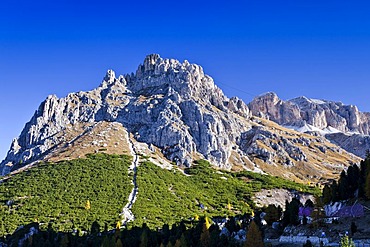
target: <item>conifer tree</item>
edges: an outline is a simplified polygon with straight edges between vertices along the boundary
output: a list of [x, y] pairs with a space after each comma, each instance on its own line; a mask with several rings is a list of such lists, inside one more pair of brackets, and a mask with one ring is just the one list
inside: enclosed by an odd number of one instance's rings
[[177, 239], [175, 243], [174, 247], [181, 247], [180, 239]]
[[227, 208], [230, 212], [232, 208], [231, 202], [230, 204], [230, 201], [228, 201]]
[[354, 164], [355, 165], [350, 166], [347, 171], [347, 175], [350, 189], [351, 196], [353, 196], [358, 188], [359, 190], [360, 180], [360, 169], [358, 165]]
[[299, 222], [299, 217], [298, 217], [300, 202], [298, 199], [294, 198], [293, 198], [291, 202], [289, 204], [287, 200], [286, 203], [286, 208], [284, 212], [283, 221], [283, 225], [286, 226], [290, 224], [297, 225]]
[[[62, 247], [68, 247], [69, 241], [68, 235], [66, 234], [64, 234], [61, 240], [60, 245]], [[31, 244], [30, 246], [32, 246]]]
[[341, 173], [340, 178], [338, 183], [339, 199], [342, 200], [346, 200], [350, 197], [349, 184], [347, 176], [345, 171], [343, 170]]
[[304, 243], [303, 247], [313, 247], [313, 246], [310, 240], [307, 240], [305, 244]]
[[169, 226], [168, 224], [164, 224], [162, 229], [161, 236], [163, 245], [165, 246], [168, 242], [170, 235], [170, 231]]
[[365, 185], [365, 194], [366, 198], [370, 199], [370, 173], [368, 173], [366, 178]]
[[368, 175], [370, 172], [370, 159], [368, 158], [362, 161], [361, 160], [360, 167], [361, 167], [360, 174], [360, 185], [359, 196], [366, 197], [367, 197], [366, 193], [366, 189], [368, 182]]
[[211, 225], [211, 221], [210, 220], [208, 217], [205, 217], [205, 225], [208, 231], [208, 229], [209, 229]]
[[331, 202], [332, 200], [332, 194], [331, 187], [327, 184], [326, 183], [323, 189], [322, 196], [322, 198], [321, 196], [323, 204], [327, 204]]
[[186, 238], [184, 234], [184, 232], [181, 236], [180, 240], [180, 244], [182, 244], [179, 246], [183, 247], [187, 247], [188, 246]]
[[315, 205], [314, 204], [312, 200], [310, 199], [306, 200], [306, 201], [304, 205], [304, 207], [313, 208], [314, 208]]
[[91, 205], [90, 200], [87, 200], [85, 205], [85, 209], [88, 210], [92, 209], [91, 208]]
[[280, 220], [282, 214], [282, 210], [280, 206], [276, 207], [278, 206], [271, 204], [264, 210], [266, 214], [267, 215], [263, 218], [266, 220], [267, 224], [271, 225], [274, 222]]
[[119, 221], [117, 221], [116, 226], [116, 230], [119, 230], [121, 227], [121, 222]]
[[175, 247], [186, 247], [188, 246], [186, 240], [185, 236], [184, 235], [183, 233], [180, 238], [181, 239], [177, 239], [175, 245]]
[[362, 198], [365, 197], [365, 191], [366, 175], [366, 167], [365, 162], [363, 159], [360, 163], [360, 168], [359, 183], [359, 187], [358, 196]]
[[114, 236], [110, 236], [108, 235], [104, 237], [102, 242], [101, 247], [108, 247], [115, 246], [115, 238]]
[[148, 235], [148, 230], [146, 226], [146, 224], [143, 228], [142, 235], [141, 233], [140, 240], [140, 247], [147, 247], [148, 245], [148, 240], [149, 242]]
[[120, 238], [118, 238], [116, 242], [116, 247], [123, 247], [123, 246], [122, 242]]
[[[203, 227], [202, 232], [200, 238], [201, 245], [202, 247], [206, 247], [210, 246], [210, 235], [209, 228], [205, 222], [203, 225]], [[207, 222], [207, 217], [206, 220]]]
[[348, 236], [344, 236], [343, 238], [342, 236], [340, 243], [340, 247], [355, 247], [354, 242], [353, 244], [352, 238], [351, 240]]
[[261, 233], [257, 225], [253, 220], [249, 225], [246, 237], [246, 241], [244, 245], [244, 247], [263, 247], [264, 245], [264, 244]]
[[100, 232], [100, 224], [96, 221], [95, 220], [92, 224], [90, 232], [92, 234], [96, 234]]
[[331, 186], [332, 197], [331, 195], [331, 197], [333, 202], [335, 202], [339, 201], [339, 199], [338, 184], [336, 180], [334, 180]]

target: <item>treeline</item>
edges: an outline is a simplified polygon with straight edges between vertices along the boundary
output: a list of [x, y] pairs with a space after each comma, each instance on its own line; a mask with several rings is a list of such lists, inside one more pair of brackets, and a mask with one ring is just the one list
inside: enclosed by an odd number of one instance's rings
[[361, 161], [359, 166], [355, 164], [348, 167], [347, 171], [343, 170], [340, 175], [338, 182], [335, 180], [330, 184], [326, 184], [323, 190], [322, 201], [325, 204], [353, 198], [359, 198], [370, 199], [370, 157], [369, 155], [365, 160]]
[[[118, 229], [111, 231], [106, 230], [99, 232], [97, 223], [93, 223], [89, 232], [82, 236], [75, 232], [63, 233], [54, 231], [52, 226], [49, 226], [47, 230], [40, 230], [37, 223], [33, 223], [16, 232], [7, 238], [3, 238], [1, 242], [5, 243], [9, 246], [42, 247], [56, 246], [67, 247], [71, 246], [106, 247], [136, 247], [134, 246], [143, 247], [149, 246], [168, 247], [172, 246], [181, 247], [192, 246], [197, 247], [220, 246], [224, 247], [233, 246], [252, 246], [256, 247], [263, 246], [263, 239], [259, 227], [254, 221], [250, 221], [250, 216], [246, 215], [242, 217], [232, 217], [225, 225], [228, 233], [222, 234], [217, 224], [211, 224], [208, 218], [202, 218], [197, 221], [183, 221], [170, 227], [166, 224], [160, 229], [152, 230], [144, 224], [142, 227], [134, 227], [130, 229]], [[237, 232], [243, 229], [248, 229], [248, 233], [242, 231], [248, 239], [247, 241], [237, 241], [230, 233]], [[24, 236], [31, 228], [38, 229], [37, 233], [23, 240]]]

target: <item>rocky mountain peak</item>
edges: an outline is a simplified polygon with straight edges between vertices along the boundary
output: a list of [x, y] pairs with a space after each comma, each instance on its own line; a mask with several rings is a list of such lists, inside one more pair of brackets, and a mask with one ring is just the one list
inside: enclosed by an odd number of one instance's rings
[[122, 75], [120, 75], [117, 79], [115, 73], [113, 70], [109, 69], [108, 71], [107, 69], [106, 75], [105, 75], [101, 84], [100, 87], [104, 89], [109, 88], [107, 87], [111, 86], [116, 83], [120, 83], [122, 86], [126, 86], [127, 83], [125, 77]]
[[106, 73], [106, 74], [103, 80], [109, 83], [111, 83], [115, 81], [116, 80], [115, 73], [113, 70], [108, 70]]
[[231, 151], [231, 143], [235, 142], [240, 132], [248, 129], [249, 125], [241, 124], [239, 118], [245, 118], [247, 122], [250, 116], [248, 107], [244, 102], [237, 98], [228, 99], [214, 83], [212, 78], [204, 73], [201, 66], [186, 61], [182, 63], [174, 59], [163, 59], [157, 54], [153, 54], [146, 57], [135, 74], [128, 74], [117, 78], [113, 70], [108, 70], [100, 86], [93, 90], [86, 92], [72, 93], [63, 98], [58, 98], [54, 95], [47, 98], [40, 106], [31, 119], [26, 125], [21, 134], [14, 142], [6, 158], [0, 165], [0, 169], [8, 163], [8, 168], [15, 164], [36, 160], [51, 152], [57, 146], [67, 141], [63, 134], [80, 125], [96, 123], [104, 121], [121, 123], [139, 141], [159, 147], [167, 158], [179, 164], [190, 165], [194, 155], [198, 153], [218, 166], [231, 167], [228, 161]]
[[290, 125], [294, 121], [300, 118], [300, 114], [299, 110], [297, 106], [289, 102], [285, 102], [280, 99], [276, 94], [272, 92], [267, 93], [257, 97], [251, 102], [250, 102], [248, 106], [250, 109], [253, 115], [267, 119], [268, 119], [283, 125]]
[[215, 84], [212, 78], [204, 73], [202, 67], [196, 64], [191, 64], [186, 60], [182, 63], [174, 59], [163, 59], [157, 54], [153, 54], [147, 56], [142, 64], [137, 69], [136, 74], [126, 75], [128, 89], [136, 95], [167, 94], [171, 94], [175, 100], [188, 100], [192, 98], [211, 104], [222, 110], [226, 109], [223, 101], [229, 101], [223, 93]]
[[[205, 74], [202, 67], [185, 61], [181, 63], [177, 60], [161, 58], [157, 53], [146, 57], [135, 73], [127, 74], [117, 78], [113, 70], [108, 70], [100, 86], [93, 90], [85, 92], [71, 93], [63, 98], [58, 98], [54, 95], [50, 96], [43, 102], [17, 138], [13, 142], [5, 160], [0, 163], [0, 173], [5, 174], [33, 161], [58, 157], [78, 157], [87, 153], [109, 149], [112, 154], [119, 148], [120, 143], [129, 143], [129, 139], [147, 146], [150, 150], [179, 165], [190, 166], [194, 159], [206, 159], [216, 166], [226, 169], [247, 169], [260, 172], [267, 169], [276, 175], [286, 174], [285, 166], [299, 166], [311, 163], [319, 163], [317, 152], [324, 152], [316, 147], [314, 156], [307, 145], [321, 144], [322, 140], [318, 138], [308, 141], [294, 134], [270, 121], [251, 117], [250, 109], [242, 100], [236, 97], [229, 99], [215, 84], [212, 78]], [[255, 99], [256, 104], [250, 104], [252, 112], [258, 112], [272, 120], [287, 123], [293, 120], [301, 119], [301, 110], [297, 104], [280, 100], [276, 94], [270, 93]], [[339, 155], [344, 160], [358, 160], [345, 152]], [[325, 160], [336, 167], [336, 159]], [[299, 178], [290, 171], [289, 176]], [[306, 179], [305, 175], [299, 175], [300, 179]], [[321, 169], [318, 164], [315, 173]], [[327, 174], [333, 172], [331, 167]]]
[[260, 100], [269, 101], [273, 103], [277, 103], [280, 99], [276, 93], [272, 92], [269, 92], [265, 93], [261, 95], [256, 97], [256, 100]]
[[[158, 64], [160, 64], [160, 60], [162, 60], [159, 54], [151, 54], [145, 57], [147, 58], [144, 59], [143, 68], [144, 72], [149, 71], [154, 71], [158, 60], [159, 60]], [[139, 69], [141, 69], [140, 67], [139, 65]]]
[[326, 100], [312, 99], [308, 98], [305, 96], [301, 96], [290, 100], [289, 101], [294, 103], [300, 106], [304, 105], [305, 104], [319, 104], [317, 105], [327, 104], [331, 102]]

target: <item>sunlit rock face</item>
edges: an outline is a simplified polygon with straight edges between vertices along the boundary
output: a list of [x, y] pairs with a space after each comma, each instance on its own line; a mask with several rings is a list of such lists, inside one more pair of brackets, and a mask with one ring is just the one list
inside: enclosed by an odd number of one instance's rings
[[[189, 167], [195, 159], [206, 159], [219, 168], [238, 170], [248, 170], [280, 176], [300, 181], [318, 179], [324, 175], [329, 178], [335, 176], [337, 168], [343, 166], [342, 161], [347, 165], [359, 161], [358, 157], [352, 155], [326, 141], [322, 136], [307, 136], [278, 125], [270, 120], [286, 125], [307, 124], [306, 120], [323, 127], [328, 120], [321, 119], [323, 114], [321, 110], [309, 117], [302, 116], [304, 109], [312, 107], [292, 101], [286, 102], [279, 99], [276, 94], [270, 93], [255, 100], [248, 106], [238, 97], [227, 98], [215, 84], [212, 78], [205, 74], [201, 66], [184, 61], [180, 62], [174, 59], [163, 59], [157, 53], [146, 57], [135, 73], [117, 76], [113, 70], [108, 70], [101, 83], [96, 89], [85, 92], [72, 93], [63, 98], [59, 98], [54, 95], [48, 96], [25, 126], [18, 138], [14, 139], [6, 158], [0, 164], [0, 174], [6, 174], [36, 161], [45, 160], [55, 161], [82, 157], [88, 153], [104, 151], [111, 153], [128, 153], [124, 144], [133, 141], [147, 147], [151, 156], [166, 163]], [[356, 124], [356, 116], [348, 113], [348, 119], [353, 118], [353, 124], [342, 128], [354, 129], [361, 125], [361, 120]]]
[[300, 97], [285, 101], [281, 100], [275, 93], [267, 93], [256, 98], [248, 105], [253, 115], [268, 119], [285, 126], [303, 132], [316, 132], [327, 137], [331, 141], [337, 145], [354, 154], [364, 158], [366, 150], [370, 149], [369, 139], [370, 129], [370, 113], [360, 112], [356, 106], [350, 105], [344, 105], [343, 103], [323, 100], [310, 99], [305, 97]]
[[356, 132], [362, 134], [369, 135], [370, 131], [370, 114], [360, 112], [356, 106], [350, 105], [345, 105], [340, 102], [336, 102], [321, 100], [310, 99], [305, 97], [300, 97], [285, 101], [280, 99], [276, 94], [270, 92], [255, 98], [253, 101], [248, 104], [249, 107], [253, 115], [262, 117], [273, 121], [282, 125], [301, 127], [306, 124], [325, 131], [330, 127], [342, 132]]
[[214, 83], [212, 78], [204, 73], [201, 66], [184, 61], [183, 63], [173, 59], [162, 59], [157, 53], [146, 57], [143, 64], [139, 66], [135, 74], [129, 74], [116, 78], [114, 71], [108, 70], [100, 86], [91, 91], [85, 92], [72, 93], [63, 98], [58, 98], [54, 95], [48, 96], [25, 127], [18, 138], [14, 139], [6, 158], [1, 164], [0, 168], [3, 174], [8, 173], [11, 169], [12, 165], [37, 160], [59, 143], [65, 141], [64, 136], [57, 134], [78, 123], [92, 123], [102, 121], [120, 122], [139, 141], [158, 146], [167, 158], [177, 163], [188, 166], [192, 162], [194, 153], [199, 153], [216, 165], [225, 168], [229, 168], [228, 160], [232, 144], [244, 131], [248, 130], [250, 126], [240, 123], [239, 118], [249, 119], [250, 115], [247, 105], [237, 98], [228, 99]]

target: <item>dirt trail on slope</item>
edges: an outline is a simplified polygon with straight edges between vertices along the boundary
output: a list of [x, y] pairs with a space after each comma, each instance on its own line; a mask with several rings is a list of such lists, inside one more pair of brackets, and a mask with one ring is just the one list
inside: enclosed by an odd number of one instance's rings
[[139, 164], [139, 157], [138, 155], [134, 144], [130, 138], [130, 134], [128, 132], [127, 137], [127, 139], [129, 144], [130, 152], [133, 158], [131, 166], [129, 168], [129, 172], [133, 171], [133, 178], [132, 183], [134, 187], [133, 188], [128, 198], [128, 202], [124, 207], [121, 214], [122, 218], [122, 225], [125, 225], [129, 222], [134, 220], [135, 219], [134, 215], [131, 210], [131, 209], [137, 198], [138, 191], [137, 180], [137, 168]]

